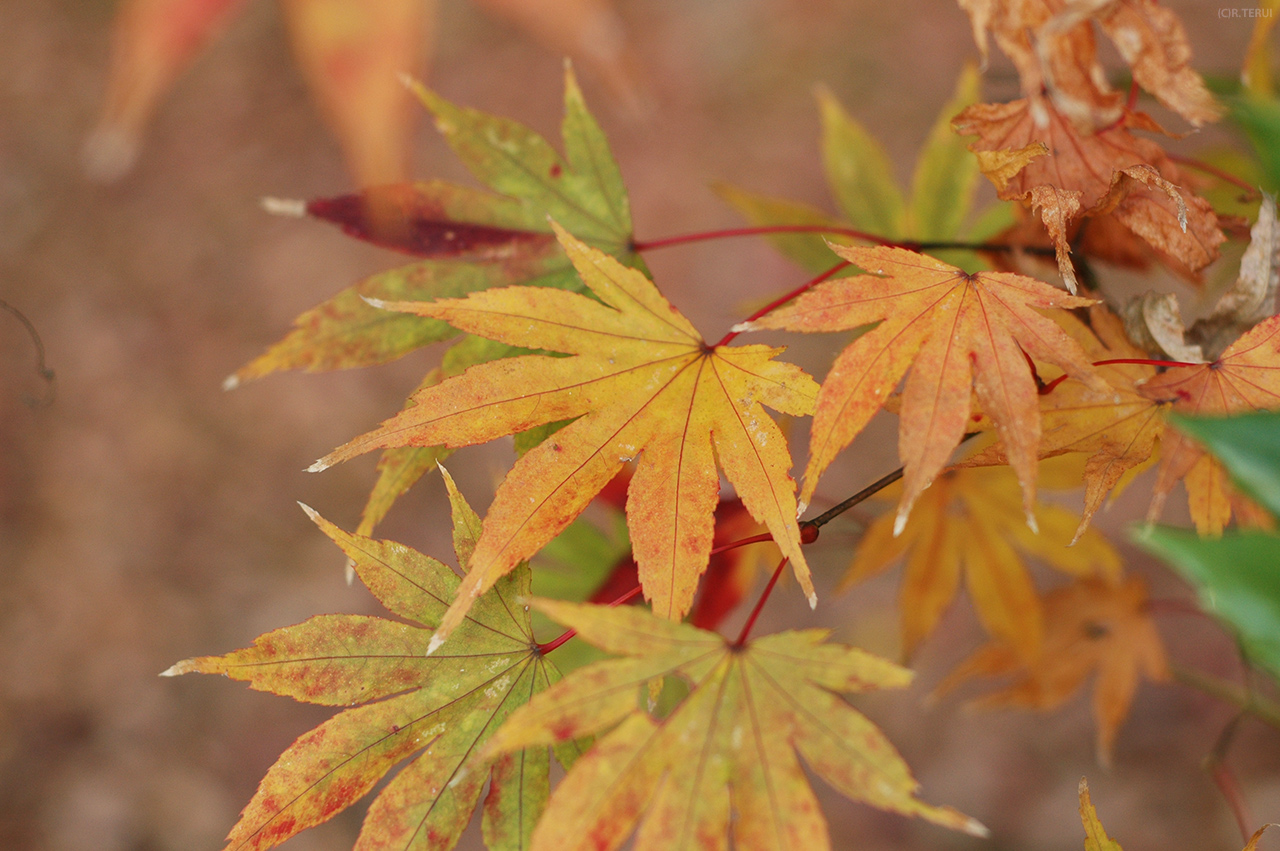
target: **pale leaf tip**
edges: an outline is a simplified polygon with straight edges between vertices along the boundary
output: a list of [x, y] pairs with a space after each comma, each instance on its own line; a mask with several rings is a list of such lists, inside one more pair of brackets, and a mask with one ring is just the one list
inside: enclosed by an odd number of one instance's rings
[[344, 577], [348, 587], [353, 586], [356, 578], [355, 561], [352, 559], [348, 558], [344, 566]]
[[438, 630], [431, 638], [426, 652], [426, 656], [431, 656], [444, 642], [448, 636], [442, 636]]
[[396, 76], [400, 83], [407, 89], [416, 93], [422, 88], [422, 84], [410, 73], [402, 71]]
[[173, 677], [182, 675], [189, 672], [194, 669], [190, 665], [188, 660], [184, 660], [176, 663], [160, 673], [159, 676], [164, 677]]
[[797, 520], [804, 515], [808, 508], [809, 503], [805, 499], [798, 502], [796, 516]]
[[808, 594], [808, 600], [811, 610], [816, 609], [818, 599], [815, 591]]
[[267, 196], [260, 199], [261, 208], [269, 214], [273, 215], [296, 218], [302, 218], [306, 216], [306, 202], [298, 199], [287, 199]]
[[311, 521], [319, 523], [320, 519], [320, 516], [318, 512], [306, 504], [298, 500], [298, 504]]
[[894, 522], [893, 533], [893, 537], [898, 538], [904, 529], [908, 518], [908, 511], [899, 510]]
[[224, 391], [230, 391], [236, 389], [240, 385], [241, 380], [237, 372], [226, 377], [223, 381], [221, 386]]
[[1039, 529], [1038, 522], [1033, 511], [1029, 509], [1025, 510], [1026, 522], [1029, 528], [1033, 533], [1038, 535], [1040, 530]]
[[756, 330], [756, 327], [753, 322], [748, 321], [746, 322], [738, 323], [731, 327], [730, 331], [733, 333], [744, 333]]
[[391, 302], [381, 299], [373, 297], [361, 295], [361, 299], [367, 304], [377, 309], [381, 309], [385, 310], [390, 309]]
[[306, 472], [316, 473], [317, 472], [321, 472], [329, 468], [331, 465], [326, 459], [322, 458], [306, 468]]
[[990, 837], [990, 830], [980, 822], [972, 817], [968, 817], [961, 829], [968, 834], [976, 837], [985, 839]]

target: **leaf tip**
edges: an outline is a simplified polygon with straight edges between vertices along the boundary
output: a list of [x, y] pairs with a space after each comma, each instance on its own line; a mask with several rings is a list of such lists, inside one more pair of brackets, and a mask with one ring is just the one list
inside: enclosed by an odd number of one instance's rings
[[443, 644], [447, 637], [441, 635], [439, 629], [432, 637], [429, 642], [425, 656], [431, 656]]
[[810, 502], [802, 499], [798, 502], [797, 507], [796, 516], [797, 520], [804, 515], [808, 508]]
[[1025, 509], [1025, 515], [1027, 526], [1034, 534], [1038, 535], [1040, 531], [1038, 524], [1038, 522], [1033, 510], [1029, 509]]
[[191, 664], [191, 660], [185, 660], [176, 663], [158, 674], [162, 677], [172, 677], [179, 676], [192, 671], [196, 669]]
[[392, 309], [390, 306], [393, 302], [369, 296], [361, 295], [361, 299], [368, 305], [377, 309], [387, 310]]
[[230, 391], [236, 389], [240, 385], [241, 381], [240, 377], [238, 373], [233, 373], [224, 379], [221, 386], [224, 391]]
[[818, 600], [816, 592], [812, 591], [808, 595], [808, 600], [811, 610], [816, 609], [817, 604]]
[[260, 198], [260, 204], [263, 210], [269, 214], [279, 216], [294, 218], [302, 218], [306, 216], [307, 212], [306, 202], [298, 199], [287, 199], [268, 196]]
[[317, 472], [321, 472], [329, 468], [331, 464], [326, 457], [318, 460], [305, 469], [306, 472], [316, 473]]
[[972, 817], [968, 817], [966, 822], [961, 826], [961, 830], [966, 833], [975, 837], [985, 839], [990, 838], [990, 830], [983, 824]]
[[756, 330], [756, 327], [753, 322], [748, 321], [746, 322], [738, 323], [731, 327], [730, 331], [733, 333], [744, 333]]
[[347, 586], [350, 587], [354, 585], [356, 574], [356, 564], [354, 560], [348, 557], [344, 567], [344, 576]]
[[300, 501], [297, 503], [312, 522], [319, 523], [320, 521], [320, 516], [318, 512], [306, 504]]
[[895, 517], [893, 529], [893, 537], [896, 538], [900, 536], [905, 527], [908, 517], [908, 511], [899, 509], [897, 516]]

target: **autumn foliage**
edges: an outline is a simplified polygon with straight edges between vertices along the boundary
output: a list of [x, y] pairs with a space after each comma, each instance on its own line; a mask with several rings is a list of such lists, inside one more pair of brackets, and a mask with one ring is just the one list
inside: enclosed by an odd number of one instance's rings
[[[306, 511], [394, 618], [328, 614], [260, 636], [249, 648], [180, 662], [165, 674], [222, 673], [262, 690], [343, 709], [295, 742], [269, 771], [228, 838], [229, 848], [267, 849], [355, 803], [403, 763], [370, 805], [357, 848], [452, 848], [477, 809], [489, 848], [667, 848], [811, 849], [831, 846], [810, 774], [851, 800], [981, 836], [979, 820], [922, 798], [903, 756], [846, 695], [908, 685], [910, 660], [964, 588], [989, 639], [936, 688], [939, 695], [977, 678], [1004, 678], [976, 704], [1050, 710], [1091, 686], [1098, 760], [1107, 764], [1137, 688], [1173, 676], [1146, 587], [1089, 520], [1140, 471], [1156, 465], [1149, 521], [1182, 482], [1196, 532], [1212, 540], [1237, 526], [1274, 528], [1265, 486], [1237, 486], [1230, 459], [1185, 430], [1179, 417], [1280, 410], [1280, 316], [1274, 315], [1280, 241], [1273, 198], [1252, 195], [1253, 224], [1214, 211], [1190, 165], [1162, 149], [1163, 129], [1137, 106], [1142, 92], [1192, 128], [1221, 119], [1224, 109], [1192, 67], [1182, 23], [1153, 0], [1080, 3], [962, 0], [982, 55], [995, 43], [1016, 66], [1023, 96], [1008, 103], [979, 103], [979, 75], [967, 68], [923, 150], [909, 194], [894, 183], [883, 150], [827, 91], [821, 92], [822, 154], [839, 216], [728, 184], [717, 190], [761, 234], [814, 275], [709, 343], [651, 281], [642, 255], [689, 238], [637, 240], [621, 171], [568, 66], [559, 148], [517, 122], [455, 105], [418, 82], [410, 87], [483, 189], [437, 181], [399, 182], [399, 108], [378, 81], [414, 56], [395, 38], [377, 59], [314, 21], [326, 3], [285, 2], [298, 51], [362, 178], [384, 182], [352, 195], [270, 206], [334, 223], [350, 236], [413, 256], [412, 262], [354, 285], [300, 316], [286, 336], [227, 380], [230, 387], [280, 371], [346, 369], [384, 363], [435, 342], [449, 346], [397, 414], [314, 462], [313, 472], [378, 449], [378, 477], [355, 533]], [[897, 504], [869, 521], [851, 552], [843, 590], [902, 562], [900, 662], [840, 644], [810, 622], [769, 636], [752, 631], [788, 564], [798, 592], [822, 613], [805, 551], [834, 517], [875, 495]], [[106, 125], [132, 133], [185, 53], [150, 30], [163, 16], [158, 1], [128, 4]], [[449, 494], [457, 569], [372, 533], [398, 496], [437, 467]], [[1107, 287], [1109, 269], [1160, 270], [1199, 286], [1230, 236], [1247, 241], [1239, 271], [1206, 318], [1184, 327], [1174, 295], [1153, 292], [1124, 302]], [[822, 514], [809, 510], [824, 474], [882, 411], [897, 416], [900, 470]], [[519, 456], [480, 517], [441, 466], [455, 450], [512, 436]], [[835, 334], [842, 347], [819, 382], [750, 332]], [[173, 3], [168, 12], [188, 54], [237, 3]], [[420, 3], [371, 3], [365, 39], [423, 23]], [[625, 519], [625, 545], [605, 559], [590, 530], [601, 514]], [[782, 560], [759, 594], [750, 594], [762, 572], [735, 547], [768, 542]], [[1133, 83], [1113, 85], [1097, 59], [1097, 38], [1113, 41]], [[367, 59], [349, 79], [326, 77], [324, 54], [342, 48]], [[1104, 832], [1082, 785], [1086, 848], [1119, 848]], [[1079, 511], [1040, 501], [1041, 492], [1084, 486]], [[556, 599], [535, 595], [549, 555], [571, 568], [544, 582]], [[983, 174], [1000, 201], [979, 214], [972, 207]], [[729, 613], [754, 600], [738, 633], [716, 632]], [[137, 53], [161, 51], [154, 77], [137, 78]], [[567, 631], [535, 635], [535, 615]], [[1226, 610], [1227, 627], [1262, 642]], [[552, 753], [568, 774], [551, 786]], [[1032, 561], [1054, 569], [1039, 582]]]

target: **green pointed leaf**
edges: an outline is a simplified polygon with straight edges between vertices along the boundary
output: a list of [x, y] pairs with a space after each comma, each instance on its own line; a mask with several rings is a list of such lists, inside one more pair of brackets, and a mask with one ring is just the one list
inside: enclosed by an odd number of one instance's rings
[[[848, 225], [817, 209], [805, 204], [753, 193], [725, 183], [718, 183], [712, 187], [716, 193], [754, 226], [785, 225], [806, 225], [829, 226], [836, 230], [847, 229]], [[821, 233], [778, 233], [766, 237], [778, 251], [812, 273], [816, 274], [829, 269], [841, 260], [833, 254]], [[829, 233], [826, 238], [839, 242], [849, 242], [848, 238]]]
[[977, 159], [968, 149], [966, 141], [951, 129], [951, 119], [966, 107], [978, 101], [981, 78], [975, 65], [969, 63], [960, 74], [953, 97], [943, 108], [931, 130], [925, 146], [916, 163], [906, 231], [914, 238], [923, 241], [955, 240], [969, 214], [979, 175]]
[[435, 117], [438, 129], [471, 172], [493, 190], [521, 201], [549, 232], [545, 219], [551, 218], [588, 243], [616, 256], [626, 252], [631, 235], [630, 211], [617, 166], [594, 119], [588, 114], [571, 72], [566, 72], [566, 115], [563, 127], [568, 162], [539, 134], [517, 122], [453, 104], [418, 83], [412, 88]]
[[884, 149], [861, 125], [848, 115], [830, 92], [823, 87], [818, 94], [823, 129], [822, 150], [828, 182], [841, 209], [855, 227], [889, 239], [899, 239], [904, 235], [905, 207], [902, 195], [893, 177], [894, 168]]
[[1225, 98], [1229, 110], [1228, 119], [1245, 134], [1260, 162], [1263, 174], [1263, 190], [1273, 193], [1280, 191], [1280, 99], [1241, 94]]
[[[213, 672], [248, 681], [252, 687], [327, 705], [365, 704], [339, 713], [292, 744], [268, 772], [228, 838], [229, 849], [268, 849], [311, 826], [324, 822], [366, 794], [397, 764], [418, 754], [383, 790], [367, 813], [357, 849], [452, 848], [470, 820], [487, 781], [491, 788], [484, 815], [485, 833], [497, 848], [524, 849], [548, 797], [547, 749], [509, 754], [493, 766], [481, 754], [487, 741], [511, 712], [560, 678], [557, 669], [538, 651], [526, 606], [530, 577], [527, 565], [518, 567], [478, 600], [451, 640], [428, 657], [430, 638], [461, 580], [448, 567], [403, 545], [346, 533], [311, 512], [314, 520], [351, 557], [362, 580], [392, 612], [416, 624], [355, 615], [325, 615], [260, 637], [253, 646], [221, 657], [191, 658], [165, 673]], [[459, 553], [464, 554], [477, 529], [479, 520], [454, 488], [451, 493]]]
[[1157, 527], [1136, 534], [1136, 540], [1144, 548], [1170, 563], [1196, 590], [1202, 607], [1217, 616], [1234, 630], [1250, 658], [1267, 669], [1274, 676], [1280, 679], [1280, 536], [1262, 532], [1244, 532], [1215, 539], [1202, 539], [1194, 531]]
[[1260, 411], [1225, 417], [1187, 417], [1171, 413], [1169, 420], [1176, 428], [1199, 441], [1226, 466], [1236, 484], [1246, 493], [1270, 510], [1273, 515], [1280, 517], [1280, 412]]

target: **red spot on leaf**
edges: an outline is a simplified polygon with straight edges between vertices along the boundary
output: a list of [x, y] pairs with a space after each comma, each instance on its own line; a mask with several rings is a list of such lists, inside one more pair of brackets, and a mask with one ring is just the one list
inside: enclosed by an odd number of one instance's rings
[[562, 173], [562, 167], [558, 163], [551, 165], [550, 172], [550, 176], [553, 178], [559, 178]]

